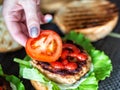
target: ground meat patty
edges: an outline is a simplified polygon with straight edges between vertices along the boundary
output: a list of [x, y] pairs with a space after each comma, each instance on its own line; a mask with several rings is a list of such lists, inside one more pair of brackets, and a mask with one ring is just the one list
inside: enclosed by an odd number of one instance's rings
[[84, 64], [85, 66], [87, 62], [86, 61], [82, 61], [80, 62], [76, 62], [76, 63], [78, 67], [78, 68], [74, 70], [70, 70], [62, 69], [64, 70], [60, 69], [61, 70], [56, 69], [49, 65], [51, 64], [44, 62], [37, 62], [37, 65], [40, 65], [43, 69], [48, 71], [52, 73], [58, 74], [66, 76], [67, 75], [74, 75], [80, 71], [80, 69], [81, 71], [83, 66], [84, 68]]
[[84, 52], [88, 55], [88, 56], [87, 60], [83, 61], [76, 61], [77, 65], [77, 69], [73, 70], [56, 70], [54, 67], [53, 69], [51, 65], [50, 67], [50, 64], [46, 62], [41, 62], [36, 60], [32, 60], [32, 62], [31, 62], [34, 67], [38, 68], [40, 72], [41, 72], [45, 75], [50, 79], [58, 83], [65, 84], [73, 84], [74, 83], [87, 73], [90, 69], [91, 65], [91, 57], [87, 54], [85, 50], [81, 50]]

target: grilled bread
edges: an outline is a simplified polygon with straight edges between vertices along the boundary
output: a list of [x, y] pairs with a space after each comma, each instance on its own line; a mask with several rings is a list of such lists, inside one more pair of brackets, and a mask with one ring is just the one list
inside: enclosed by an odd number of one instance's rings
[[[18, 43], [14, 41], [12, 37], [9, 33], [6, 26], [3, 18], [1, 14], [0, 16], [0, 52], [6, 52], [15, 51], [22, 48], [22, 46], [18, 44]], [[2, 7], [1, 5], [0, 8]], [[1, 9], [0, 11], [1, 13]]]
[[43, 13], [54, 13], [60, 9], [60, 8], [64, 6], [68, 3], [72, 1], [79, 1], [77, 0], [41, 0], [40, 4], [41, 2], [40, 7]]
[[35, 90], [49, 90], [45, 85], [39, 82], [32, 80], [31, 81], [32, 86], [34, 86]]
[[88, 38], [92, 41], [96, 41], [100, 39], [105, 37], [107, 35], [113, 30], [117, 23], [118, 19], [118, 10], [115, 4], [114, 4], [107, 0], [82, 0], [80, 1], [74, 1], [61, 8], [55, 15], [54, 21], [59, 27], [63, 33], [67, 33], [72, 30], [73, 30], [79, 33], [82, 33]]

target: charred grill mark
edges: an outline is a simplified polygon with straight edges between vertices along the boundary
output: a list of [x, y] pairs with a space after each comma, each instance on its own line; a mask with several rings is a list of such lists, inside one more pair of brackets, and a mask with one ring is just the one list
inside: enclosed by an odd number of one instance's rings
[[73, 75], [81, 71], [79, 70], [82, 70], [82, 66], [83, 68], [85, 64], [86, 66], [86, 61], [78, 62], [76, 62], [78, 66], [78, 68], [74, 70], [58, 70], [51, 67], [49, 63], [43, 62], [39, 62], [38, 60], [37, 65], [41, 65], [42, 68], [53, 73], [59, 74], [62, 75]]
[[[114, 15], [115, 17], [117, 13], [118, 15], [118, 9], [114, 4], [108, 3], [102, 3], [100, 4], [95, 5], [91, 6], [90, 7], [90, 8], [99, 8], [95, 10], [97, 11], [90, 9], [89, 8], [89, 7], [79, 6], [68, 6], [66, 11], [64, 11], [63, 18], [64, 18], [63, 21], [64, 25], [69, 28], [66, 29], [72, 30], [71, 29], [75, 30], [73, 29], [79, 29], [88, 28], [92, 27], [99, 26], [106, 24], [106, 23], [114, 18]], [[103, 12], [98, 12], [98, 11], [102, 11]], [[83, 8], [85, 9], [80, 9]], [[73, 17], [75, 18], [70, 18]]]

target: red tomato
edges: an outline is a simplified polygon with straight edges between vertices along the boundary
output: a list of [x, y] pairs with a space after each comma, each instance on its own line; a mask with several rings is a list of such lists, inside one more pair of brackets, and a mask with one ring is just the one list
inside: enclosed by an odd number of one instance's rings
[[32, 38], [28, 39], [27, 43], [26, 44], [26, 51], [27, 53], [30, 57], [39, 61], [47, 62], [51, 62], [55, 61], [61, 56], [62, 48], [62, 40], [60, 36], [55, 32], [51, 30], [44, 30], [44, 32], [43, 30], [37, 38]]
[[80, 53], [80, 49], [78, 48], [73, 44], [72, 44], [67, 43], [63, 44], [63, 49], [70, 49], [71, 50], [75, 53]]

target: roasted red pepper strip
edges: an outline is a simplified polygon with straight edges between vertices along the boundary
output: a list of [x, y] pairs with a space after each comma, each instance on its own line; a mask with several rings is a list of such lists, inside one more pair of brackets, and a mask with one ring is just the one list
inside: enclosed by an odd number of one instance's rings
[[51, 66], [56, 69], [64, 69], [64, 65], [60, 62], [58, 61], [54, 61], [56, 62], [51, 62]]
[[80, 49], [73, 44], [71, 44], [65, 43], [67, 44], [63, 44], [63, 47], [61, 57], [61, 61], [57, 62], [59, 61], [56, 61], [52, 63], [51, 64], [52, 67], [56, 69], [61, 69], [74, 70], [78, 67], [76, 62], [73, 62], [69, 61], [67, 57], [71, 57], [76, 58], [76, 60], [80, 61], [84, 61], [87, 60], [88, 57], [86, 53], [85, 52], [81, 52]]
[[61, 56], [62, 59], [66, 59], [67, 55], [68, 57], [69, 51], [70, 50], [63, 50]]
[[65, 43], [67, 44], [63, 44], [63, 49], [69, 49], [73, 51], [75, 53], [80, 53], [80, 49], [75, 46], [76, 45]]

